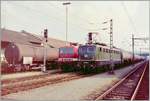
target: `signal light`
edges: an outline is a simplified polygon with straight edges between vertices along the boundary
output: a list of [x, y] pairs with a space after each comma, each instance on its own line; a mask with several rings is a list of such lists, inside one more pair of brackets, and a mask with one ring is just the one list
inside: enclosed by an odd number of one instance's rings
[[44, 29], [44, 38], [48, 39], [46, 38], [48, 38], [48, 30], [46, 29]]
[[92, 33], [89, 33], [89, 40], [92, 40]]

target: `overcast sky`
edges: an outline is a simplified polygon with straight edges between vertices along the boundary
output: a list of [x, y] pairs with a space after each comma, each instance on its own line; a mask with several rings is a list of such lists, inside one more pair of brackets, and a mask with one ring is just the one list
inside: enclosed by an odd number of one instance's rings
[[[112, 18], [113, 20], [113, 29], [114, 41], [114, 45], [120, 48], [131, 51], [131, 37], [133, 33], [136, 37], [149, 37], [149, 2], [147, 1], [111, 1], [71, 1], [71, 5], [68, 6], [69, 24], [68, 41], [83, 43], [85, 43], [87, 39], [87, 33], [90, 31], [98, 32], [100, 34], [96, 36], [95, 36], [98, 41], [109, 44], [109, 33], [108, 35], [109, 30], [107, 31], [103, 31], [100, 29], [107, 27], [109, 27], [109, 23], [104, 25], [101, 23], [108, 20]], [[45, 27], [46, 28], [48, 29], [48, 36], [54, 38], [58, 39], [65, 40], [65, 6], [61, 4], [64, 3], [61, 1], [2, 1], [1, 5], [1, 15], [2, 27], [5, 28], [13, 30], [18, 31], [24, 30], [39, 35], [43, 35], [42, 33]], [[139, 51], [139, 48], [148, 48], [148, 42], [146, 43], [143, 41], [136, 41], [135, 44], [141, 46], [136, 46], [134, 50]], [[147, 51], [144, 49], [142, 49], [142, 51]]]

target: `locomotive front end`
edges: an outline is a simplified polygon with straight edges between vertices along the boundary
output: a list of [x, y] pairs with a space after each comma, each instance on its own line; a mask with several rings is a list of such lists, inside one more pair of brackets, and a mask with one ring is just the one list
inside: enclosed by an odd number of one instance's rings
[[84, 46], [80, 46], [78, 50], [79, 54], [79, 62], [78, 63], [79, 67], [83, 68], [82, 67], [84, 68], [91, 67], [93, 67], [91, 68], [95, 67], [96, 63], [95, 65], [96, 60], [95, 62], [96, 54], [96, 46], [94, 45], [82, 45]]
[[77, 61], [78, 59], [78, 48], [76, 47], [70, 46], [67, 46], [59, 48], [59, 57], [58, 61], [63, 62], [68, 62]]
[[66, 72], [71, 71], [75, 71], [79, 68], [76, 68], [76, 65], [78, 61], [78, 47], [74, 46], [67, 46], [59, 48], [59, 59], [58, 60], [60, 64], [61, 69]]
[[79, 60], [82, 61], [93, 61], [95, 58], [96, 50], [96, 46], [92, 45], [83, 45], [85, 46], [80, 46], [79, 49]]

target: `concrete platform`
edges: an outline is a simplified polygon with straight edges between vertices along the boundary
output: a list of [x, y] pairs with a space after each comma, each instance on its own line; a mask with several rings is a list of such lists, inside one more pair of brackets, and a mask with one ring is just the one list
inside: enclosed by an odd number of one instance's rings
[[[134, 66], [130, 66], [122, 69], [116, 70], [115, 71], [115, 75], [110, 75], [107, 73], [98, 74], [90, 77], [87, 77], [79, 79], [66, 82], [64, 82], [57, 84], [46, 86], [30, 90], [16, 93], [11, 94], [4, 96], [2, 96], [2, 100], [22, 100], [20, 101], [26, 100], [24, 101], [33, 100], [37, 101], [42, 100], [77, 100], [83, 100], [85, 97], [86, 96], [90, 94], [97, 89], [101, 90], [100, 91], [100, 92], [106, 89], [112, 85], [113, 83], [121, 78], [134, 68], [136, 67]], [[137, 65], [140, 63], [136, 64]]]
[[[22, 72], [18, 73], [6, 74], [1, 75], [1, 80], [12, 79], [17, 78], [28, 77], [38, 75], [44, 75], [44, 73], [40, 71], [30, 71], [28, 72]], [[46, 72], [51, 73], [53, 73], [59, 70], [49, 70]]]

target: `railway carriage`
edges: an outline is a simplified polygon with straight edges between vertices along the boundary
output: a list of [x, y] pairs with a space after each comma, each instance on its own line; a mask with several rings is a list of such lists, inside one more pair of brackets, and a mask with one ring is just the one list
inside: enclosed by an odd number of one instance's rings
[[[6, 59], [9, 64], [8, 68], [9, 67], [10, 67], [14, 69], [15, 69], [14, 72], [17, 71], [22, 71], [36, 69], [40, 69], [42, 64], [43, 64], [44, 54], [44, 48], [42, 46], [36, 45], [32, 45], [16, 43], [12, 43], [8, 45], [5, 50], [5, 55]], [[47, 46], [46, 51], [46, 59], [47, 63], [54, 63], [58, 58], [58, 50], [57, 48], [53, 48], [49, 46]], [[7, 69], [6, 72], [8, 71]]]

